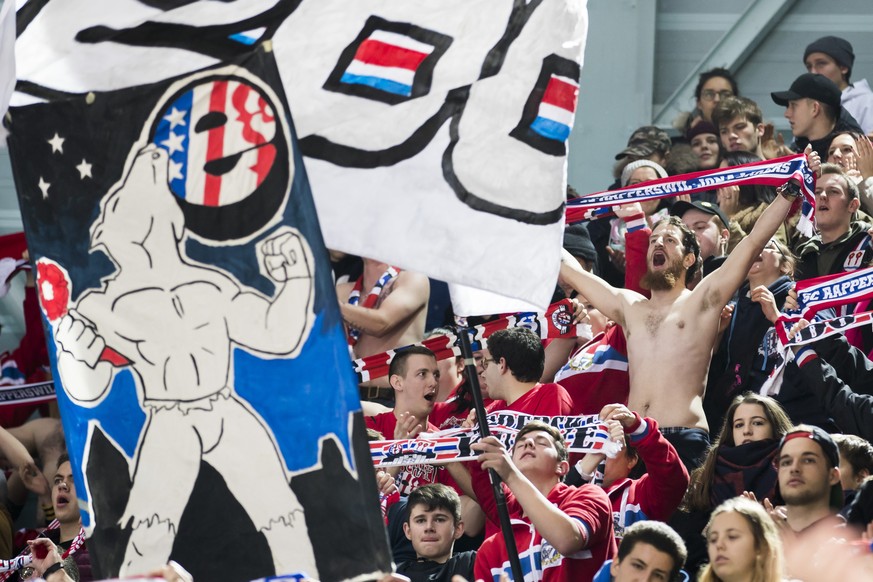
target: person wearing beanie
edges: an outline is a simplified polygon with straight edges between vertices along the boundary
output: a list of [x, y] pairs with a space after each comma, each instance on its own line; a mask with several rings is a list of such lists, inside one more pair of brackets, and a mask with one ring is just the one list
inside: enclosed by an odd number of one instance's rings
[[698, 161], [698, 169], [703, 170], [712, 169], [718, 166], [720, 159], [720, 154], [718, 130], [711, 122], [703, 120], [691, 127], [686, 134], [686, 138], [688, 141], [694, 154]]
[[567, 226], [564, 231], [563, 240], [563, 248], [565, 249], [579, 261], [581, 266], [586, 270], [597, 274], [597, 252], [595, 247], [591, 240], [587, 227], [581, 223]]
[[627, 165], [623, 170], [621, 176], [621, 186], [626, 187], [645, 182], [658, 179], [667, 178], [667, 171], [659, 164], [647, 159], [641, 159]]
[[841, 103], [843, 108], [856, 120], [866, 134], [873, 132], [873, 93], [866, 79], [851, 83], [850, 78], [855, 58], [852, 45], [845, 39], [834, 36], [825, 36], [814, 41], [807, 46], [804, 52], [803, 61], [808, 72], [822, 75], [833, 81], [841, 92]]

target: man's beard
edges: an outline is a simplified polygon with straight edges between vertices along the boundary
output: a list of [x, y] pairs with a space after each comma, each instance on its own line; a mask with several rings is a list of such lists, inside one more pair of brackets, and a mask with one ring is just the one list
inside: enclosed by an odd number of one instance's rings
[[667, 268], [659, 271], [652, 271], [650, 267], [640, 281], [640, 285], [643, 289], [651, 291], [668, 291], [673, 289], [679, 281], [680, 277], [685, 271], [681, 259], [673, 261]]

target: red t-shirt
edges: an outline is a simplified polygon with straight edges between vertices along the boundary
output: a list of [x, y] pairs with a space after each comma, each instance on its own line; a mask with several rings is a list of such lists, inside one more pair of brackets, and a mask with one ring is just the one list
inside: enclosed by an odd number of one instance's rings
[[550, 383], [537, 385], [515, 401], [510, 405], [501, 400], [496, 400], [486, 409], [488, 413], [507, 410], [528, 414], [547, 416], [563, 416], [570, 415], [573, 408], [573, 402], [567, 391], [560, 384]]

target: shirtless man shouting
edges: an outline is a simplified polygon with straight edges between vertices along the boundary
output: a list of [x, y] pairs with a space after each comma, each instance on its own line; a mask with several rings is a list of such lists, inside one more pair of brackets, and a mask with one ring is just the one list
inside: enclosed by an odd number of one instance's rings
[[794, 200], [784, 193], [775, 199], [762, 215], [750, 233], [732, 252], [721, 266], [691, 291], [686, 288], [686, 282], [693, 278], [700, 265], [698, 244], [692, 231], [678, 217], [668, 217], [656, 225], [650, 238], [647, 254], [647, 272], [642, 282], [643, 286], [651, 290], [651, 300], [631, 290], [614, 288], [598, 277], [582, 270], [575, 259], [564, 252], [560, 276], [607, 316], [624, 328], [628, 349], [630, 389], [627, 407], [658, 421], [665, 436], [678, 451], [683, 462], [690, 471], [698, 465], [709, 444], [708, 428], [702, 406], [706, 378], [721, 312], [743, 281], [754, 259], [782, 223]]

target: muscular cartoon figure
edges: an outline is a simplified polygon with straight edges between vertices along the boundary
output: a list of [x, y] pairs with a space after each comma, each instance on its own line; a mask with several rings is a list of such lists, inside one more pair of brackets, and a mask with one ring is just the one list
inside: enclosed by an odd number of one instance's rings
[[276, 283], [272, 298], [241, 286], [227, 271], [193, 262], [184, 252], [185, 218], [168, 186], [168, 152], [152, 143], [139, 150], [122, 184], [103, 199], [99, 215], [91, 227], [91, 250], [103, 250], [118, 268], [100, 289], [86, 291], [55, 326], [55, 340], [59, 347], [58, 368], [67, 395], [79, 406], [95, 406], [108, 394], [116, 372], [127, 368], [133, 373], [147, 421], [132, 467], [132, 490], [120, 524], [134, 526], [119, 575], [126, 576], [162, 566], [170, 556], [180, 519], [196, 482], [201, 458], [215, 468], [269, 544], [277, 573], [303, 571], [318, 576], [301, 505], [289, 486], [289, 476], [274, 439], [264, 421], [234, 391], [233, 351], [237, 347], [261, 356], [294, 356], [306, 341], [313, 319], [312, 257], [308, 244], [294, 228], [280, 227], [256, 247], [261, 271]]

